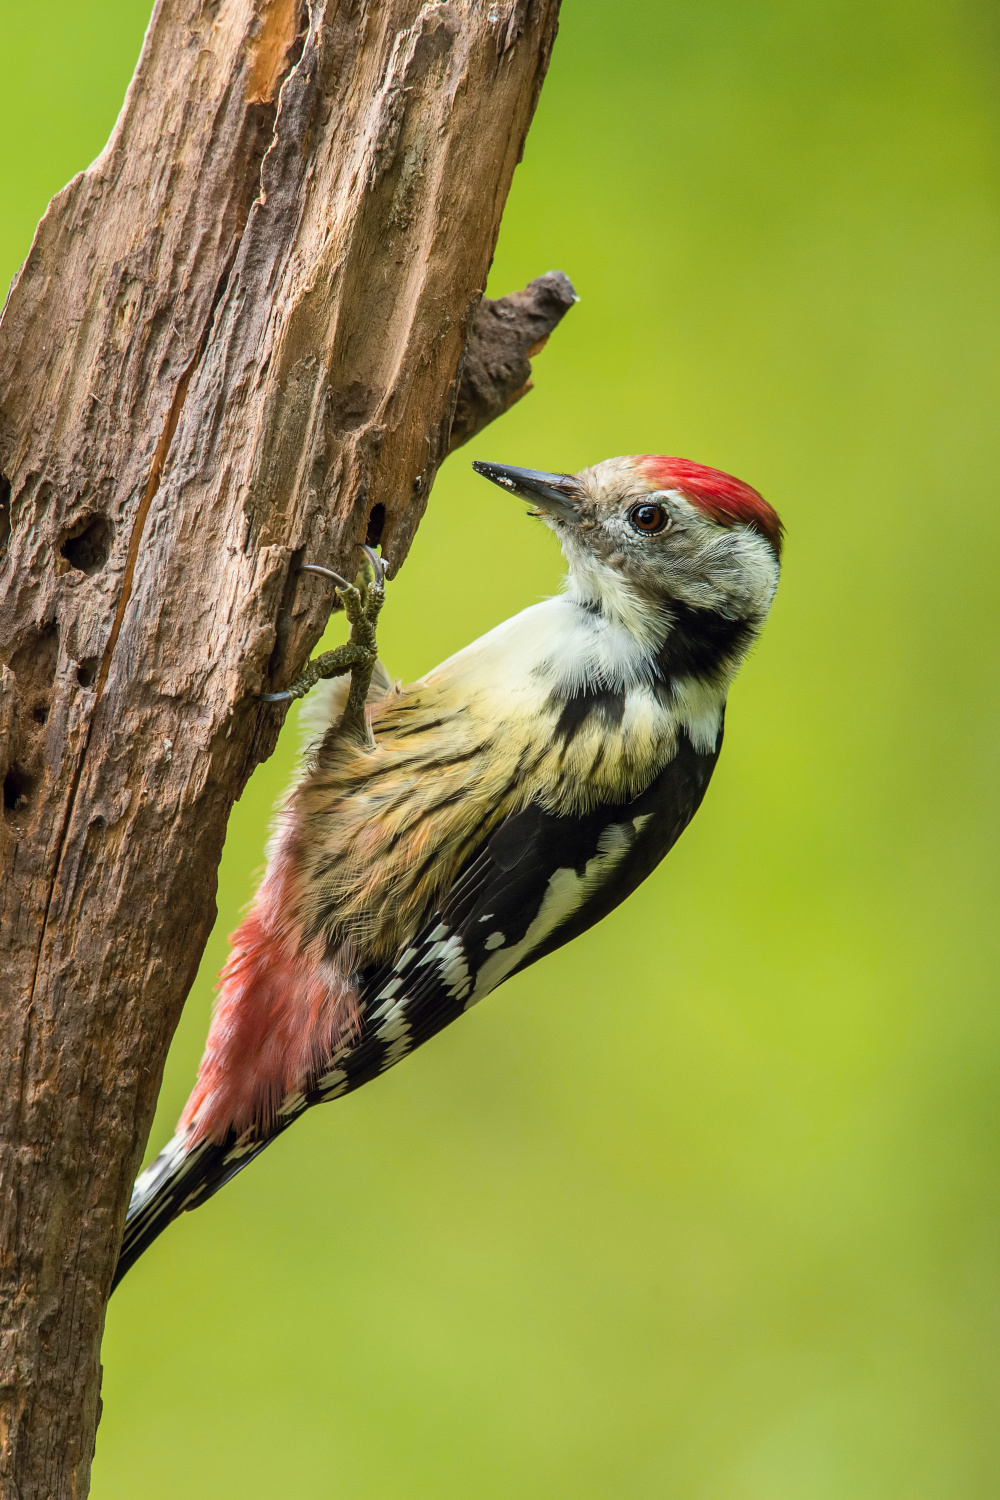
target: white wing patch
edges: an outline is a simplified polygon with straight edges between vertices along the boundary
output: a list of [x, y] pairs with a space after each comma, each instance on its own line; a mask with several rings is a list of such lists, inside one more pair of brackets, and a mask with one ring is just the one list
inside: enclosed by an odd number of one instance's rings
[[403, 1008], [398, 1008], [377, 1030], [376, 1035], [379, 1041], [386, 1047], [379, 1065], [379, 1071], [384, 1072], [408, 1054], [412, 1047], [412, 1040], [410, 1027]]
[[349, 1085], [348, 1074], [342, 1068], [334, 1068], [322, 1077], [319, 1083], [319, 1087], [323, 1095], [324, 1100], [334, 1099], [345, 1093]]
[[449, 995], [452, 999], [465, 999], [472, 987], [472, 979], [470, 975], [462, 942], [458, 936], [454, 936], [442, 945], [439, 957], [439, 969]]
[[573, 868], [560, 867], [550, 877], [539, 909], [521, 941], [511, 947], [498, 948], [477, 971], [475, 986], [466, 1008], [477, 1002], [498, 986], [519, 963], [588, 900], [629, 853], [637, 836], [636, 824], [642, 820], [635, 819], [627, 823], [610, 824], [600, 835], [597, 854], [587, 862], [582, 876]]

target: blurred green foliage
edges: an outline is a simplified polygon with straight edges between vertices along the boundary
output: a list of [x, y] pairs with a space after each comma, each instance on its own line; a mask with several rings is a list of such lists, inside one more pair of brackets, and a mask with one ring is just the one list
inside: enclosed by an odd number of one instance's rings
[[[528, 972], [387, 1077], [299, 1125], [210, 1205], [173, 1226], [123, 1285], [109, 1312], [94, 1494], [100, 1500], [237, 1497], [715, 1500], [968, 1500], [1000, 1494], [997, 908], [998, 195], [1000, 34], [992, 10], [961, 0], [567, 1], [551, 71], [505, 219], [490, 290], [509, 290], [554, 265], [568, 271], [583, 297], [536, 366], [537, 391], [446, 466], [383, 619], [383, 655], [406, 678], [558, 585], [553, 541], [468, 469], [473, 456], [570, 470], [623, 450], [678, 453], [732, 470], [764, 491], [789, 524], [786, 575], [763, 642], [732, 694], [726, 749], [704, 809], [662, 870], [603, 926]], [[50, 194], [100, 150], [125, 89], [147, 16], [144, 0], [54, 0], [39, 9], [2, 0], [1, 272], [12, 274]], [[294, 755], [293, 726], [235, 810], [220, 879], [218, 925], [174, 1045], [151, 1146], [163, 1144], [194, 1077], [226, 936], [251, 893], [270, 811]]]

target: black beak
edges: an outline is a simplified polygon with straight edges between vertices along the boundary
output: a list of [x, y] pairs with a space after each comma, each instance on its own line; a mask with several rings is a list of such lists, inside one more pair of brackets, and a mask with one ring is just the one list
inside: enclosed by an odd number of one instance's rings
[[582, 495], [580, 485], [572, 475], [549, 473], [491, 463], [476, 461], [471, 465], [475, 471], [511, 493], [531, 502], [561, 520], [578, 523], [580, 519], [577, 507]]

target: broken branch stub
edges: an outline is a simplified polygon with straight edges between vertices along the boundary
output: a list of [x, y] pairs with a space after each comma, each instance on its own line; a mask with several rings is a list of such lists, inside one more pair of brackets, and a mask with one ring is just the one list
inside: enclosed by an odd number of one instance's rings
[[[297, 567], [306, 556], [351, 576], [378, 509], [383, 553], [393, 569], [403, 560], [451, 437], [463, 352], [555, 33], [558, 0], [360, 0], [158, 0], [124, 107], [106, 151], [52, 201], [0, 320], [0, 758], [4, 795], [0, 824], [0, 1301], [0, 1493], [30, 1500], [86, 1496], [98, 1406], [100, 1333], [129, 1190], [148, 1132], [167, 1048], [213, 920], [216, 876], [229, 810], [253, 769], [272, 750], [280, 717], [255, 694], [293, 679], [325, 625], [321, 591], [299, 586]], [[468, 410], [502, 410], [505, 382], [470, 350]]]
[[449, 439], [449, 452], [464, 444], [531, 389], [531, 357], [537, 354], [570, 307], [579, 299], [570, 281], [562, 272], [552, 271], [533, 280], [526, 288], [493, 301], [484, 297], [477, 311], [466, 350], [460, 387]]

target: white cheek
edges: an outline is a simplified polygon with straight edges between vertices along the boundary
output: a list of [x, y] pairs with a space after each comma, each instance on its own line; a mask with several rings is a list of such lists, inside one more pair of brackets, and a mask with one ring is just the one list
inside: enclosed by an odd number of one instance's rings
[[761, 538], [747, 532], [742, 550], [742, 572], [749, 604], [755, 613], [765, 615], [772, 604], [778, 584], [779, 566], [769, 545]]
[[674, 546], [649, 559], [649, 577], [665, 594], [693, 607], [716, 610], [730, 617], [765, 617], [773, 600], [780, 570], [770, 545], [756, 533], [743, 528], [721, 529], [697, 515], [686, 524], [684, 537], [674, 537]]

